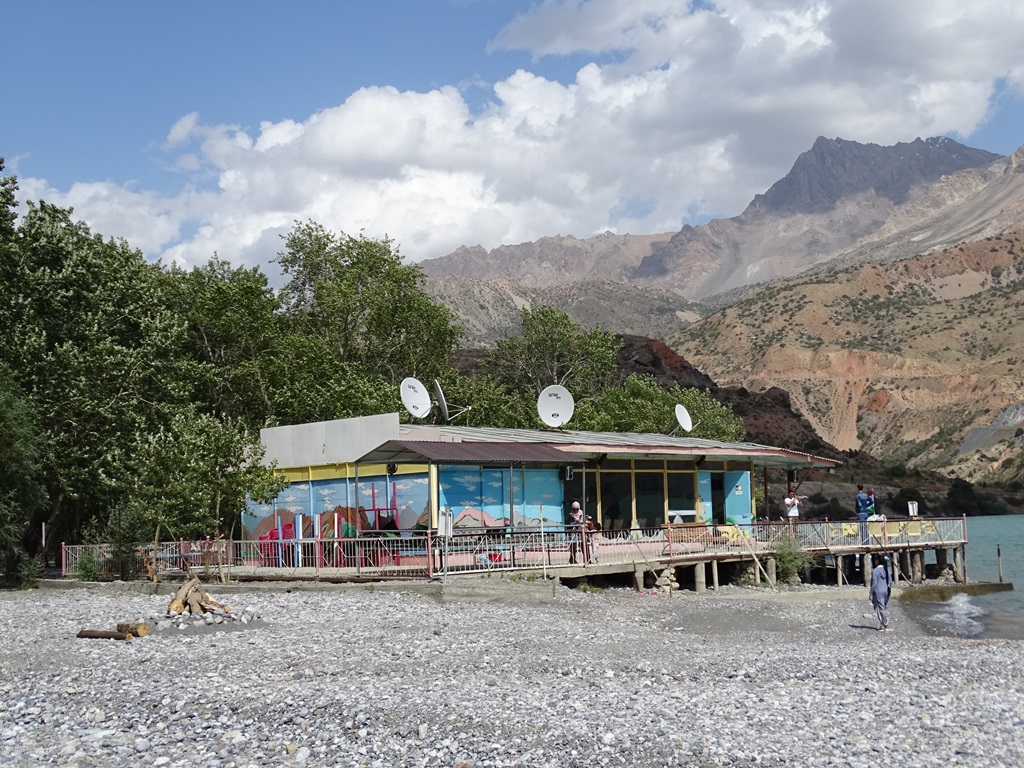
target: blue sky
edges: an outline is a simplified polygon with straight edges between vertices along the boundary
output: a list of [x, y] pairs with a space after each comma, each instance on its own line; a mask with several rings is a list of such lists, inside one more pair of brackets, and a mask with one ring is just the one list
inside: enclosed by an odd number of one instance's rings
[[411, 261], [440, 256], [462, 245], [496, 246], [560, 234], [587, 237], [605, 230], [651, 234], [736, 213], [785, 173], [818, 135], [885, 144], [940, 134], [1005, 155], [1023, 145], [1024, 6], [999, 0], [954, 3], [943, 0], [730, 0], [688, 3], [669, 0], [519, 2], [515, 0], [347, 0], [343, 2], [102, 2], [40, 1], [7, 4], [0, 39], [0, 65], [7, 74], [0, 115], [0, 154], [21, 185], [20, 197], [71, 206], [97, 233], [124, 238], [150, 256], [194, 266], [216, 253], [236, 263], [267, 265], [292, 221], [313, 219], [337, 231], [392, 237]]

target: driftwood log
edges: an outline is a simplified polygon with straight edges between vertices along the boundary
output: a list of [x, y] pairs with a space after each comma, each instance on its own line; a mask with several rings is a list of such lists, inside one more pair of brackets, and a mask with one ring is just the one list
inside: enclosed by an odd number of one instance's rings
[[117, 631], [99, 630], [81, 629], [76, 636], [79, 638], [109, 639], [122, 640], [131, 640], [134, 636], [130, 633]]
[[185, 581], [175, 594], [168, 606], [168, 613], [179, 614], [183, 613], [187, 610], [194, 615], [200, 615], [204, 613], [220, 610], [226, 613], [232, 612], [230, 606], [220, 603], [206, 592], [198, 578], [192, 577]]
[[140, 622], [119, 622], [116, 627], [117, 632], [119, 632], [133, 635], [135, 637], [144, 637], [150, 635], [151, 629], [148, 623]]

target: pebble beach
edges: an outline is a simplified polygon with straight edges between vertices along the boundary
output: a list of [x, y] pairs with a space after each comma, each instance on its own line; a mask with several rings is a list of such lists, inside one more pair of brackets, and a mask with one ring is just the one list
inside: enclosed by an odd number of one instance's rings
[[164, 615], [170, 596], [103, 585], [0, 592], [0, 766], [218, 766], [526, 766], [1018, 766], [1024, 764], [1024, 643], [934, 636], [905, 618], [896, 599], [890, 606], [892, 632], [878, 632], [865, 588], [799, 587], [783, 592], [727, 586], [715, 593], [662, 595], [623, 589], [576, 591], [558, 585], [509, 582], [438, 593], [397, 585], [252, 589], [206, 584], [211, 594], [248, 618], [244, 623], [171, 626], [130, 641], [77, 639], [80, 628], [113, 629], [117, 622]]

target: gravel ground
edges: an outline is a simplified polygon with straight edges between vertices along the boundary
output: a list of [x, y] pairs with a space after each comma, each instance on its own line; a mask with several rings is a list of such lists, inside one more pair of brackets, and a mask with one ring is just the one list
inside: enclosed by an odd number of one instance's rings
[[0, 765], [6, 766], [509, 766], [1018, 766], [1024, 764], [1024, 645], [1014, 641], [976, 641], [928, 635], [892, 607], [893, 632], [877, 632], [865, 589], [809, 588], [778, 594], [726, 586], [716, 595], [681, 593], [668, 597], [625, 590], [573, 591], [557, 586], [542, 601], [523, 586], [500, 584], [485, 602], [361, 587], [326, 591], [251, 591], [221, 594], [210, 584], [213, 596], [262, 618], [235, 631], [170, 629], [128, 642], [76, 639], [80, 628], [112, 629], [116, 622], [162, 614], [170, 597], [103, 589], [0, 592]]

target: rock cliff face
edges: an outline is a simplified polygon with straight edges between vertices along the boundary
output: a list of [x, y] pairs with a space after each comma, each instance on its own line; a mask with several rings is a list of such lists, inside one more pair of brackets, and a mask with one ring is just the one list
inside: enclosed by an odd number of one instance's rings
[[[864, 266], [780, 282], [702, 320], [669, 339], [669, 344], [722, 385], [742, 386], [754, 391], [781, 388], [790, 393], [795, 410], [804, 415], [822, 439], [842, 450], [863, 450], [896, 463], [905, 463], [978, 479], [1012, 461], [1024, 448], [1022, 410], [1011, 406], [1024, 399], [1024, 337], [1019, 330], [1024, 322], [1024, 228], [893, 264]], [[971, 458], [980, 451], [990, 460]]]

